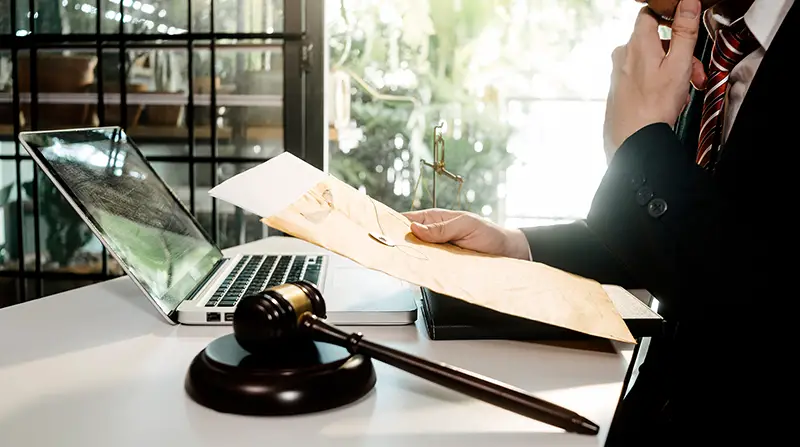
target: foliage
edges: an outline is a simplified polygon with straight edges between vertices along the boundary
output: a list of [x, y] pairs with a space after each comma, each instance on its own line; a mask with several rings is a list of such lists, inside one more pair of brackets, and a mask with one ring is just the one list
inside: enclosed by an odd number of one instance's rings
[[[43, 173], [39, 171], [38, 182], [38, 190], [41, 216], [47, 226], [47, 233], [44, 243], [51, 261], [62, 267], [67, 266], [72, 259], [78, 252], [83, 247], [92, 239], [93, 234], [56, 187]], [[34, 197], [33, 180], [22, 184], [29, 197]]]
[[[446, 135], [447, 169], [467, 178], [467, 188], [472, 188], [470, 181], [482, 171], [501, 169], [511, 161], [502, 143], [507, 132], [493, 118], [474, 113], [479, 101], [457, 85], [456, 78], [463, 69], [463, 58], [455, 53], [447, 58], [445, 46], [457, 41], [462, 29], [454, 27], [451, 21], [439, 22], [441, 29], [436, 29], [436, 23], [429, 15], [427, 2], [413, 1], [397, 5], [401, 19], [394, 23], [386, 20], [385, 4], [368, 7], [356, 13], [359, 36], [352, 36], [353, 28], [348, 26], [342, 34], [332, 36], [332, 59], [344, 61], [340, 67], [396, 96], [408, 96], [414, 99], [403, 102], [377, 100], [364, 89], [356, 91], [352, 98], [351, 113], [363, 135], [358, 147], [349, 153], [331, 157], [331, 172], [353, 186], [363, 186], [367, 193], [397, 210], [408, 210], [412, 205], [411, 193], [420, 173], [431, 181], [431, 170], [418, 171], [420, 158], [432, 161], [431, 133], [434, 126], [444, 119], [450, 127], [459, 120], [463, 123], [458, 140]], [[477, 154], [468, 147], [478, 137], [475, 132], [486, 131], [487, 125], [492, 125], [488, 139], [500, 139], [501, 144], [488, 146], [485, 152]], [[456, 204], [455, 189], [444, 190], [441, 186], [436, 189], [440, 204]], [[497, 199], [491, 188], [481, 188], [474, 204], [482, 206]], [[469, 33], [475, 26], [469, 11], [464, 16], [464, 25]], [[406, 78], [405, 82], [395, 82], [382, 74], [397, 73]], [[345, 10], [342, 16], [346, 22], [352, 14]], [[478, 126], [477, 119], [487, 119], [483, 126]], [[411, 21], [415, 26], [403, 26]]]
[[[427, 0], [342, 0], [337, 17], [329, 23], [332, 69], [347, 72], [357, 81], [351, 99], [351, 117], [363, 134], [355, 149], [334, 153], [330, 158], [330, 173], [355, 187], [362, 187], [367, 193], [397, 210], [404, 211], [412, 207], [412, 193], [420, 174], [419, 159], [432, 160], [432, 130], [442, 120], [445, 124], [446, 169], [466, 178], [460, 201], [466, 201], [469, 209], [495, 219], [503, 194], [503, 174], [514, 158], [505, 150], [510, 130], [504, 119], [503, 106], [496, 80], [500, 71], [531, 72], [531, 62], [518, 60], [512, 52], [520, 43], [546, 39], [568, 51], [573, 42], [557, 30], [566, 26], [514, 20], [522, 2], [526, 8], [537, 8], [553, 2], [574, 11], [572, 29], [591, 19], [595, 2], [591, 0], [471, 0], [449, 1]], [[444, 179], [437, 182], [438, 205], [455, 208], [457, 203], [455, 183]], [[430, 207], [430, 196], [420, 189], [421, 200], [416, 207]], [[423, 182], [431, 186], [432, 174], [430, 168], [423, 168]], [[485, 41], [500, 41], [500, 48], [487, 48]]]

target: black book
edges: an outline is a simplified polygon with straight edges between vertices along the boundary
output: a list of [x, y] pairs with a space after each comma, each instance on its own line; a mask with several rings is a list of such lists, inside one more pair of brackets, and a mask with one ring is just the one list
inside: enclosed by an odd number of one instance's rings
[[[590, 340], [596, 337], [575, 331], [502, 313], [434, 292], [426, 288], [422, 288], [422, 311], [425, 324], [429, 337], [434, 340], [506, 339], [510, 340], [551, 341], [578, 340]], [[634, 337], [638, 338], [658, 335], [662, 330], [663, 318], [640, 299], [621, 287], [608, 285], [604, 285], [605, 289]]]

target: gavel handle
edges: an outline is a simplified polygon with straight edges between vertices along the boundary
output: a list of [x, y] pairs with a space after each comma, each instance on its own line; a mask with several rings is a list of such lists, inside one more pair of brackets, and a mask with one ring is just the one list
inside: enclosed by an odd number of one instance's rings
[[362, 354], [453, 390], [483, 401], [493, 405], [574, 433], [596, 435], [599, 430], [598, 425], [572, 411], [535, 397], [518, 388], [442, 363], [435, 363], [364, 339], [360, 333], [348, 334], [328, 324], [310, 313], [307, 313], [300, 318], [300, 326], [312, 332], [317, 339], [344, 347], [353, 354]]

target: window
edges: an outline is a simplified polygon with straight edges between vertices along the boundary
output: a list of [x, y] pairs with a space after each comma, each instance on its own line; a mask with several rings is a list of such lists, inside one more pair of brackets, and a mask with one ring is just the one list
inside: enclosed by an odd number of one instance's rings
[[305, 118], [306, 111], [320, 109], [305, 83], [317, 81], [303, 68], [318, 56], [305, 51], [322, 30], [321, 24], [306, 29], [313, 20], [305, 1], [253, 0], [0, 0], [0, 251], [0, 306], [120, 275], [122, 271], [17, 142], [17, 134], [22, 130], [122, 125], [159, 172], [222, 248], [265, 237], [267, 230], [257, 217], [210, 198], [206, 193], [212, 186], [285, 150], [290, 151], [322, 167], [322, 145], [313, 145], [316, 137], [321, 143], [324, 130], [307, 131], [306, 125], [320, 118]]
[[266, 230], [256, 217], [210, 199], [206, 192], [215, 184], [283, 151], [290, 151], [399, 211], [432, 206], [434, 139], [440, 136], [446, 170], [463, 183], [443, 175], [436, 177], [437, 206], [467, 209], [506, 226], [539, 225], [584, 217], [605, 167], [601, 130], [612, 48], [626, 41], [640, 5], [631, 0], [143, 0], [0, 0], [0, 217], [0, 291], [12, 290], [0, 296], [0, 306], [119, 275], [120, 270], [15, 141], [19, 130], [120, 124], [223, 248], [263, 237]]
[[444, 122], [445, 169], [464, 177], [463, 187], [444, 176], [437, 178], [437, 206], [470, 210], [503, 225], [514, 227], [555, 223], [585, 217], [596, 188], [605, 171], [606, 163], [602, 148], [602, 127], [613, 48], [627, 41], [640, 5], [631, 0], [326, 0], [326, 19], [330, 55], [329, 110], [339, 138], [330, 144], [330, 170], [334, 175], [400, 211], [432, 206], [431, 193], [422, 186], [432, 184], [432, 169], [420, 161], [433, 161], [433, 128]]

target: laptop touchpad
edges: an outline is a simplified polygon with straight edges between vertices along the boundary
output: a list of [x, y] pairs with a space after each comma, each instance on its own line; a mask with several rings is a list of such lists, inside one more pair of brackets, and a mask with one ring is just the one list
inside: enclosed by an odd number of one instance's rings
[[329, 311], [403, 311], [416, 308], [415, 300], [419, 295], [419, 288], [406, 282], [377, 271], [372, 270], [356, 265], [340, 265], [335, 266], [329, 273], [331, 277], [326, 285], [324, 294]]

